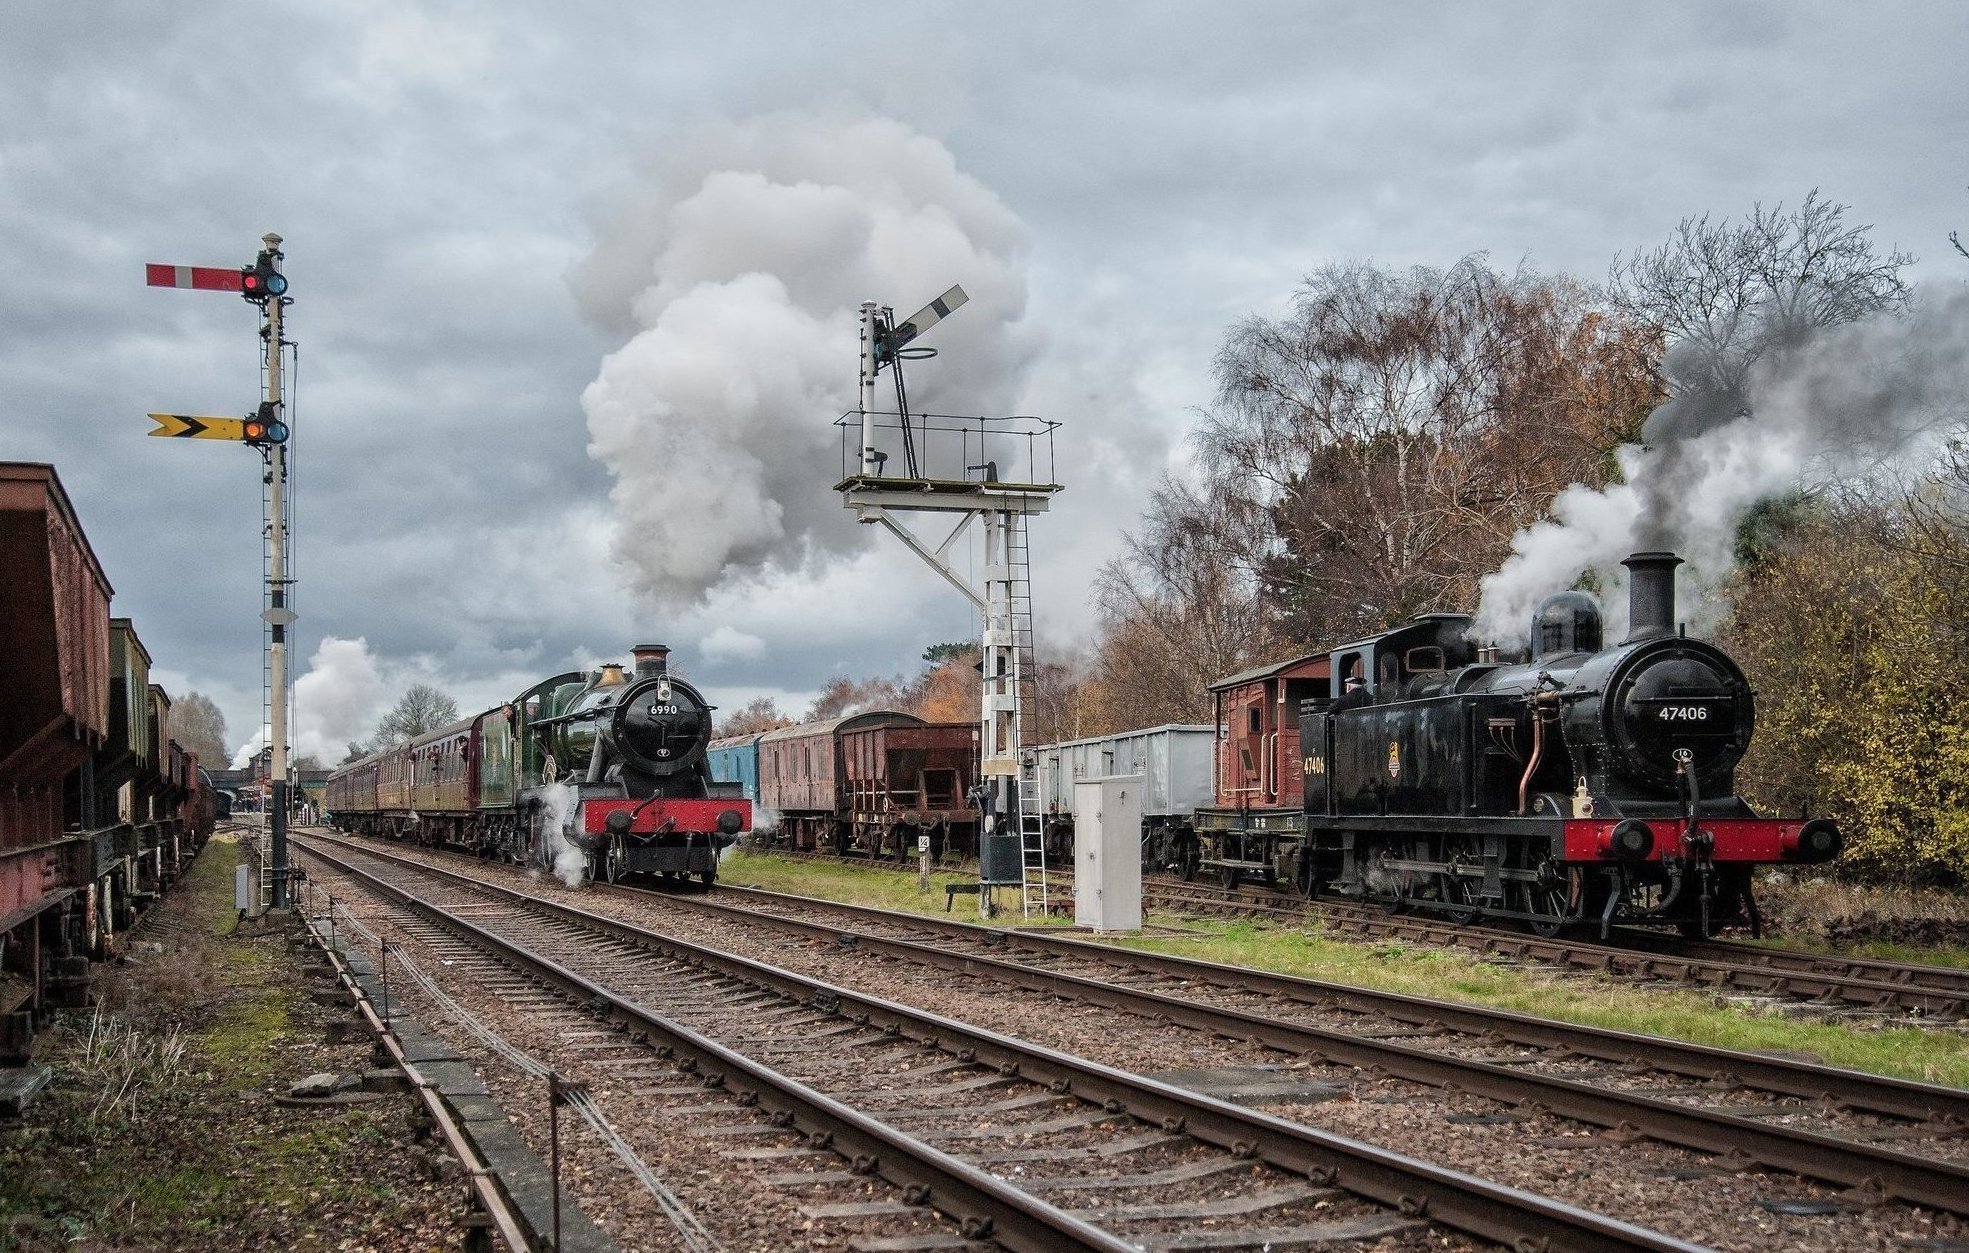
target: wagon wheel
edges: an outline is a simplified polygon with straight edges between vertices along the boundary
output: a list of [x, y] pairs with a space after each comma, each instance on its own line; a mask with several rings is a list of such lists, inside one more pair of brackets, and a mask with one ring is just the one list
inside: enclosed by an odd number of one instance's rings
[[1219, 867], [1218, 875], [1222, 886], [1229, 891], [1235, 891], [1240, 887], [1242, 879], [1242, 872], [1240, 868], [1229, 866]]
[[1327, 886], [1319, 874], [1310, 847], [1302, 847], [1295, 870], [1294, 885], [1301, 896], [1311, 899], [1323, 894]]
[[1187, 843], [1182, 850], [1179, 859], [1179, 873], [1182, 880], [1188, 883], [1195, 880], [1200, 868], [1201, 857], [1198, 845], [1194, 843]]

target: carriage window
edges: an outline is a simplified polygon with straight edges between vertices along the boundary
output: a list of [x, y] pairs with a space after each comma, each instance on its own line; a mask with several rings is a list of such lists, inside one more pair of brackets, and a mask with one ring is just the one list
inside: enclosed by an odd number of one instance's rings
[[1260, 706], [1253, 705], [1249, 711], [1249, 733], [1256, 735], [1262, 731], [1262, 710]]

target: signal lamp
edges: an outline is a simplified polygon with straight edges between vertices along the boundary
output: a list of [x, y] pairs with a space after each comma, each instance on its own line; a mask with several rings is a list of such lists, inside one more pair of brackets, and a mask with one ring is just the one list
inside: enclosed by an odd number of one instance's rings
[[282, 296], [288, 289], [288, 280], [274, 268], [274, 257], [270, 251], [261, 251], [254, 264], [241, 270], [241, 291], [244, 298], [261, 304], [270, 298]]
[[263, 402], [257, 412], [244, 418], [242, 429], [242, 439], [249, 444], [276, 444], [285, 442], [289, 434], [288, 426], [278, 418], [278, 407], [272, 402]]

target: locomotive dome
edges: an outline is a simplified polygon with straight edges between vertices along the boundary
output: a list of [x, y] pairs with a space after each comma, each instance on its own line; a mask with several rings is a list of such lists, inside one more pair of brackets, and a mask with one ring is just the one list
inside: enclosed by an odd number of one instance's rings
[[1587, 593], [1575, 590], [1560, 592], [1547, 596], [1539, 603], [1532, 617], [1530, 639], [1532, 660], [1570, 653], [1595, 653], [1603, 648], [1603, 613], [1599, 600]]

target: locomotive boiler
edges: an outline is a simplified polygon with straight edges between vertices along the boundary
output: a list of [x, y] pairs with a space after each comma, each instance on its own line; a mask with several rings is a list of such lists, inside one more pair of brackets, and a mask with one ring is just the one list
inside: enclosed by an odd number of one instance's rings
[[715, 877], [719, 853], [749, 824], [749, 806], [737, 784], [712, 782], [705, 759], [712, 728], [711, 707], [694, 686], [668, 672], [668, 649], [658, 644], [633, 649], [634, 672], [626, 675], [621, 665], [603, 665], [578, 691], [555, 702], [562, 712], [529, 723], [549, 757], [539, 786], [522, 789], [520, 799], [547, 844], [556, 833], [587, 856], [593, 874], [611, 880], [626, 874], [695, 875], [708, 885]]
[[1826, 862], [1840, 851], [1840, 832], [1827, 819], [1764, 819], [1736, 794], [1734, 773], [1755, 728], [1755, 697], [1739, 667], [1719, 647], [1683, 636], [1675, 627], [1674, 554], [1646, 551], [1630, 556], [1630, 631], [1619, 644], [1604, 648], [1599, 603], [1582, 592], [1561, 592], [1544, 600], [1533, 617], [1530, 660], [1507, 665], [1478, 654], [1466, 615], [1435, 614], [1332, 651], [1331, 670], [1343, 695], [1303, 702], [1300, 727], [1306, 802], [1305, 842], [1283, 855], [1299, 863], [1284, 869], [1308, 891], [1335, 890], [1399, 907], [1417, 906], [1463, 918], [1514, 919], [1548, 934], [1570, 923], [1594, 923], [1603, 935], [1618, 921], [1673, 925], [1695, 936], [1737, 919], [1759, 928], [1750, 875], [1757, 864]]
[[715, 880], [720, 852], [750, 825], [751, 805], [737, 784], [714, 781], [706, 760], [712, 708], [694, 686], [669, 672], [666, 646], [635, 647], [633, 673], [617, 663], [554, 676], [534, 684], [509, 702], [340, 766], [326, 782], [329, 819], [342, 830], [414, 841], [554, 870], [573, 884], [584, 878], [616, 879], [627, 874], [698, 878], [707, 888]]

